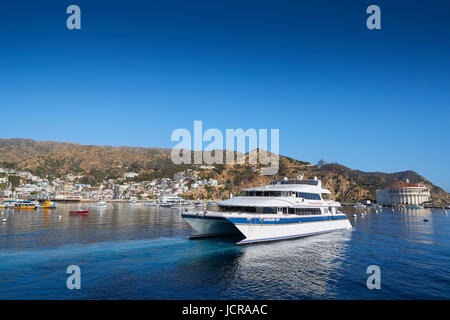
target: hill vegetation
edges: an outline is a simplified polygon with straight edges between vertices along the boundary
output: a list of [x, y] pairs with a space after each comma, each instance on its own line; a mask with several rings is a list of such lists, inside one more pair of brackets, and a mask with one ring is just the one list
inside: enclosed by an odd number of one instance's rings
[[[191, 168], [198, 169], [199, 165], [176, 165], [171, 161], [170, 149], [82, 145], [78, 144], [15, 138], [16, 139], [0, 139], [0, 167], [9, 168], [22, 171], [29, 171], [41, 177], [52, 178], [61, 177], [68, 174], [84, 176], [84, 183], [94, 183], [106, 179], [119, 177], [128, 172], [135, 172], [139, 174], [135, 179], [139, 182], [164, 177], [172, 177], [174, 173]], [[262, 164], [248, 165], [249, 154], [245, 154], [246, 160], [245, 164], [221, 165], [214, 165], [214, 169], [199, 170], [202, 178], [215, 179], [220, 183], [217, 187], [203, 187], [186, 194], [186, 197], [197, 198], [220, 198], [227, 197], [231, 191], [234, 195], [242, 188], [264, 185], [275, 179], [281, 179], [285, 177], [293, 178], [302, 173], [307, 178], [318, 177], [338, 201], [345, 202], [352, 202], [364, 199], [375, 199], [375, 191], [408, 180], [413, 183], [421, 183], [429, 186], [434, 201], [444, 204], [449, 203], [449, 194], [412, 170], [394, 173], [372, 172], [365, 172], [351, 169], [339, 164], [329, 164], [321, 162], [317, 165], [287, 157], [280, 156], [280, 164], [278, 173], [274, 176], [261, 176], [260, 171]]]

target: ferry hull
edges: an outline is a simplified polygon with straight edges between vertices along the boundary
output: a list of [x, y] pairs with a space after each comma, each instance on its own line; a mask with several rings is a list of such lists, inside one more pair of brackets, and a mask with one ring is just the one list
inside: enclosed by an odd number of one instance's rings
[[352, 227], [348, 219], [341, 219], [343, 220], [338, 220], [315, 222], [284, 224], [262, 225], [242, 224], [235, 224], [239, 231], [247, 238], [237, 243], [238, 245], [259, 242], [272, 241], [304, 237], [324, 233], [345, 229], [349, 229]]
[[199, 214], [194, 215], [192, 214], [183, 214], [182, 217], [191, 227], [197, 231], [197, 233], [189, 237], [191, 239], [211, 237], [224, 236], [238, 234], [240, 233], [238, 229], [228, 219], [221, 217], [208, 216]]
[[238, 245], [251, 243], [289, 239], [302, 237], [344, 229], [348, 229], [352, 228], [350, 223], [345, 214], [331, 216], [301, 217], [296, 216], [282, 217], [275, 215], [271, 215], [266, 217], [246, 216], [240, 216], [234, 215], [230, 216], [209, 212], [204, 213], [183, 213], [182, 216], [187, 223], [198, 232], [189, 238], [195, 238], [210, 237], [226, 235], [241, 234], [246, 238], [236, 244], [240, 244]]

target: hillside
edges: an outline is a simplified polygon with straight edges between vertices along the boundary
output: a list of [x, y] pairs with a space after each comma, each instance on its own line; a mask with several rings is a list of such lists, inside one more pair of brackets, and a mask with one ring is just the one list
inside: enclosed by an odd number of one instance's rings
[[[394, 173], [372, 172], [365, 172], [351, 169], [339, 164], [326, 164], [319, 167], [311, 164], [286, 157], [280, 155], [280, 169], [277, 175], [268, 177], [260, 175], [256, 167], [252, 167], [247, 165], [241, 165], [225, 166], [222, 171], [210, 170], [201, 173], [208, 178], [213, 178], [223, 182], [225, 186], [220, 190], [214, 192], [215, 197], [226, 196], [228, 192], [238, 193], [241, 188], [258, 186], [267, 184], [274, 179], [281, 179], [285, 177], [293, 178], [302, 173], [307, 179], [316, 176], [322, 181], [324, 186], [330, 190], [333, 196], [339, 201], [343, 203], [348, 202], [353, 202], [365, 199], [375, 200], [376, 190], [385, 188], [400, 183], [405, 182], [407, 178], [412, 183], [422, 183], [430, 188], [433, 201], [443, 205], [448, 203], [450, 199], [449, 194], [423, 177], [413, 171], [407, 171]], [[205, 197], [211, 197], [211, 193], [215, 190], [196, 190], [193, 197], [196, 198], [201, 194]]]
[[0, 165], [18, 170], [26, 170], [43, 177], [50, 176], [56, 177], [68, 174], [81, 175], [99, 171], [106, 176], [115, 177], [129, 171], [151, 173], [156, 177], [167, 176], [184, 169], [181, 166], [176, 166], [170, 160], [170, 149], [150, 148], [120, 147], [84, 145], [70, 143], [63, 143], [48, 141], [42, 142], [29, 139], [16, 139], [0, 139]]
[[[88, 175], [99, 179], [116, 178], [127, 172], [136, 172], [140, 174], [139, 179], [143, 180], [164, 177], [171, 177], [175, 173], [190, 168], [197, 168], [193, 165], [174, 165], [170, 158], [170, 149], [102, 146], [83, 145], [72, 143], [64, 143], [48, 141], [43, 142], [29, 139], [16, 139], [0, 139], [0, 166], [21, 170], [26, 170], [42, 177], [57, 177], [68, 174], [79, 175]], [[216, 198], [227, 197], [230, 192], [236, 193], [242, 188], [267, 184], [272, 180], [286, 177], [294, 177], [301, 173], [308, 177], [317, 176], [340, 202], [352, 202], [364, 199], [375, 199], [375, 191], [408, 180], [413, 183], [422, 183], [430, 187], [433, 200], [446, 205], [450, 200], [449, 194], [423, 177], [413, 171], [407, 171], [394, 173], [372, 172], [365, 172], [354, 170], [338, 164], [325, 164], [319, 167], [309, 163], [286, 157], [280, 155], [280, 168], [277, 175], [268, 177], [260, 175], [261, 165], [216, 165], [214, 169], [200, 171], [201, 177], [219, 180], [219, 187], [201, 188], [186, 195], [194, 198], [201, 197]]]

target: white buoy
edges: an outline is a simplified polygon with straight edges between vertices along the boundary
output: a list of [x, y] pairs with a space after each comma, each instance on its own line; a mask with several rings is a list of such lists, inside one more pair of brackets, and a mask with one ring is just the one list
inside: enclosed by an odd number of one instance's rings
[[58, 219], [61, 219], [63, 217], [60, 215], [59, 214]]
[[5, 222], [8, 220], [5, 218], [3, 218], [2, 221]]
[[352, 216], [356, 218], [358, 216], [355, 214]]

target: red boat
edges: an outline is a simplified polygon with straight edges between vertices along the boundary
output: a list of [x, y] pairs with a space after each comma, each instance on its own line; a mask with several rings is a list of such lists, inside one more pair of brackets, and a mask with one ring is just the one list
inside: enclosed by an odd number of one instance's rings
[[80, 210], [78, 211], [70, 211], [69, 214], [71, 215], [75, 215], [88, 216], [88, 212], [90, 211], [86, 210]]

